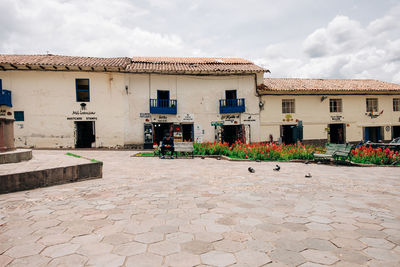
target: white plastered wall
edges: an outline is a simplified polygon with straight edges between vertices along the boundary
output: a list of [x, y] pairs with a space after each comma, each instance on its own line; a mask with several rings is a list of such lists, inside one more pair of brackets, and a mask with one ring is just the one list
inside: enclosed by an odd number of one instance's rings
[[[396, 126], [400, 125], [400, 112], [393, 112], [393, 98], [399, 98], [399, 95], [324, 95], [328, 97], [323, 101], [320, 100], [323, 95], [294, 95], [263, 95], [261, 100], [265, 102], [264, 107], [260, 114], [261, 125], [260, 132], [261, 140], [268, 140], [269, 133], [273, 135], [274, 140], [278, 140], [280, 133], [280, 125], [291, 124], [296, 124], [296, 119], [303, 121], [303, 140], [327, 139], [328, 135], [326, 130], [328, 124], [337, 123], [342, 123], [346, 124], [346, 142], [357, 142], [363, 139], [363, 127], [379, 126], [384, 127], [384, 140], [390, 140], [392, 135], [391, 130], [391, 126]], [[283, 121], [286, 114], [282, 114], [282, 99], [295, 99], [295, 113], [291, 114], [294, 120], [290, 122]], [[378, 98], [378, 111], [384, 113], [376, 118], [372, 118], [366, 115], [366, 98]], [[339, 113], [331, 113], [329, 110], [329, 98], [342, 99], [343, 107], [343, 112]], [[333, 121], [331, 116], [342, 116], [341, 121]]]

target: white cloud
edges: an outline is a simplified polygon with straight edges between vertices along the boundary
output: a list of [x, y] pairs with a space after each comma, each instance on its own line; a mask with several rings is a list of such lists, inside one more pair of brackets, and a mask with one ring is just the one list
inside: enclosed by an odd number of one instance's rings
[[135, 6], [127, 0], [119, 0], [109, 1], [105, 0], [83, 1], [76, 0], [60, 1], [42, 0], [40, 6], [32, 0], [28, 1], [16, 0], [5, 0], [1, 4], [9, 10], [14, 10], [17, 15], [14, 19], [16, 25], [1, 35], [5, 35], [0, 44], [0, 52], [5, 53], [44, 53], [48, 51], [52, 53], [74, 55], [97, 56], [101, 55], [112, 56], [131, 56], [141, 54], [161, 55], [181, 53], [185, 49], [185, 45], [181, 37], [175, 34], [165, 34], [146, 30], [132, 23], [136, 18], [148, 14], [148, 10]]
[[[305, 38], [302, 45], [303, 49], [303, 53], [301, 57], [294, 58], [278, 51], [273, 45], [268, 46], [266, 50], [263, 58], [258, 60], [258, 62], [266, 62], [261, 65], [268, 66], [269, 62], [274, 62], [275, 66], [275, 73], [271, 66], [273, 77], [332, 78], [364, 78], [379, 79], [393, 82], [400, 83], [400, 20], [396, 19], [400, 13], [400, 6], [395, 8], [382, 17], [372, 21], [368, 25], [364, 26], [358, 21], [345, 16], [337, 16], [324, 27], [317, 29]], [[270, 51], [273, 47], [280, 56], [271, 55]]]

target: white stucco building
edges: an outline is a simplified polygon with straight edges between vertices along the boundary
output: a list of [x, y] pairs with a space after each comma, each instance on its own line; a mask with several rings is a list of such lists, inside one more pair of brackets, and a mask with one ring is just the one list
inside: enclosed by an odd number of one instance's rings
[[47, 55], [28, 56], [18, 55], [0, 55], [0, 78], [4, 88], [12, 92], [13, 111], [15, 116], [14, 131], [16, 147], [56, 148], [89, 147], [152, 147], [153, 142], [158, 142], [166, 132], [173, 134], [176, 140], [195, 141], [211, 141], [220, 140], [230, 142], [238, 139], [247, 142], [260, 142], [259, 99], [255, 88], [262, 83], [265, 70], [244, 59], [223, 58], [96, 58]]
[[372, 80], [277, 79], [273, 78], [264, 79], [264, 73], [269, 71], [243, 59], [231, 58], [184, 58], [144, 57], [100, 58], [47, 55], [0, 55], [0, 111], [1, 129], [6, 129], [14, 117], [14, 128], [15, 146], [20, 147], [53, 148], [95, 147], [118, 148], [152, 148], [154, 143], [158, 143], [166, 133], [173, 135], [176, 141], [191, 141], [204, 142], [223, 141], [231, 143], [237, 140], [249, 143], [281, 140], [285, 143], [294, 143], [299, 139], [306, 143], [322, 144], [327, 142], [340, 143], [364, 140], [379, 141], [388, 141], [400, 135], [400, 85]]
[[400, 85], [396, 84], [373, 80], [343, 80], [267, 78], [262, 85], [257, 88], [264, 106], [260, 114], [260, 138], [267, 141], [272, 134], [274, 140], [282, 139], [284, 143], [294, 143], [300, 134], [304, 143], [323, 144], [327, 142], [336, 143], [357, 143], [362, 140], [376, 142], [388, 142], [396, 137], [400, 137]]

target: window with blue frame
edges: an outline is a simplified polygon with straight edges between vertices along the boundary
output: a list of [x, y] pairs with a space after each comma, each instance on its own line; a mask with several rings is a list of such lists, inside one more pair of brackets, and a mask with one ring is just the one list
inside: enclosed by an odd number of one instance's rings
[[24, 111], [14, 111], [14, 117], [15, 121], [24, 121]]
[[76, 101], [79, 102], [89, 102], [90, 100], [90, 94], [89, 79], [76, 79]]

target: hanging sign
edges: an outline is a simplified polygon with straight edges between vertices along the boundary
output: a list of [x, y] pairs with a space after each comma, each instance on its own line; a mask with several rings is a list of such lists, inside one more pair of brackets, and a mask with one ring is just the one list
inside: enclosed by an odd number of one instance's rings
[[224, 121], [211, 121], [211, 126], [213, 126], [224, 125]]

